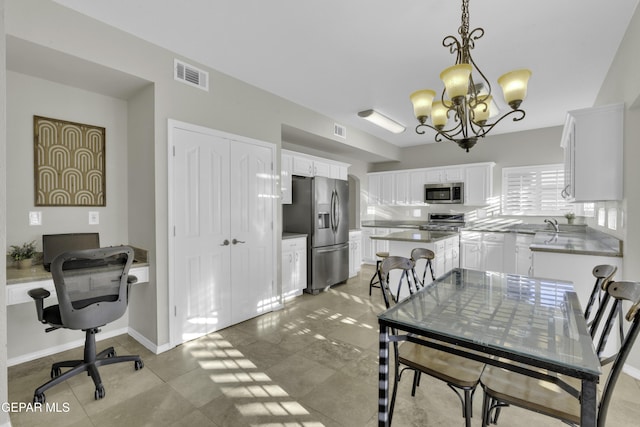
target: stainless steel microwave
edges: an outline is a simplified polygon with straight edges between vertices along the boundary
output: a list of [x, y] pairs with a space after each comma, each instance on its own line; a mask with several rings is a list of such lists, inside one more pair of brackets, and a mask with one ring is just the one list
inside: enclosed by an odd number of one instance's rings
[[424, 199], [425, 203], [436, 204], [462, 204], [464, 201], [464, 183], [457, 182], [455, 183], [429, 184], [424, 185]]

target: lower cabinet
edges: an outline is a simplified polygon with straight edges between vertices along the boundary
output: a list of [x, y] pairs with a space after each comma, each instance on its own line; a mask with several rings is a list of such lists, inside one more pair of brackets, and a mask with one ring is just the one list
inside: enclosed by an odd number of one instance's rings
[[349, 231], [349, 278], [354, 277], [360, 272], [362, 261], [362, 231]]
[[376, 252], [389, 252], [389, 242], [386, 240], [377, 240], [371, 239], [371, 236], [376, 235], [381, 236], [386, 235], [393, 231], [400, 231], [401, 229], [375, 228], [369, 228], [371, 227], [362, 229], [362, 262], [369, 264], [376, 264]]
[[461, 251], [461, 267], [464, 268], [490, 271], [505, 272], [505, 237], [507, 233], [491, 232], [462, 231], [460, 243]]
[[306, 254], [307, 246], [307, 237], [297, 237], [282, 240], [282, 292], [283, 298], [287, 298], [301, 294], [307, 285], [307, 258]]
[[446, 239], [435, 242], [433, 249], [435, 256], [433, 263], [434, 273], [436, 277], [439, 277], [452, 269], [460, 266], [460, 259], [459, 254], [460, 244], [460, 240], [458, 236], [454, 236]]

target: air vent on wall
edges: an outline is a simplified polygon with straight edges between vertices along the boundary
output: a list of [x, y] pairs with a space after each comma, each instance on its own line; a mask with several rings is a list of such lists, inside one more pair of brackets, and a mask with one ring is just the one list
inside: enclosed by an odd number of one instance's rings
[[185, 63], [174, 58], [174, 79], [195, 87], [208, 91], [208, 84], [209, 76], [208, 72], [203, 71], [191, 65]]
[[334, 135], [344, 139], [346, 139], [346, 127], [343, 126], [338, 124], [334, 123]]

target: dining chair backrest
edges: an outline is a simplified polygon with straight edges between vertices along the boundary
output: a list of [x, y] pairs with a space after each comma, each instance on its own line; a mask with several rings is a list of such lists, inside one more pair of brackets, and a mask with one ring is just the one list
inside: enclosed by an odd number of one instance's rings
[[[389, 308], [399, 301], [402, 288], [406, 288], [411, 295], [418, 289], [411, 279], [415, 276], [414, 267], [414, 262], [408, 258], [397, 256], [388, 256], [382, 263], [380, 268], [381, 286], [382, 293], [384, 298], [386, 307]], [[395, 294], [389, 285], [390, 273], [394, 270], [400, 270], [400, 275], [398, 282]]]
[[416, 274], [414, 277], [414, 281], [417, 286], [425, 286], [425, 282], [427, 271], [429, 271], [431, 276], [432, 280], [435, 280], [435, 276], [432, 263], [435, 257], [435, 253], [431, 250], [424, 248], [414, 248], [411, 252], [410, 256], [416, 267], [418, 266], [418, 263], [424, 263], [424, 267], [421, 280]]
[[[607, 293], [616, 300], [616, 305], [622, 305], [622, 301], [629, 301], [631, 306], [624, 318], [629, 322], [627, 332], [615, 357], [613, 363], [611, 370], [607, 378], [599, 405], [597, 425], [604, 427], [606, 420], [608, 408], [612, 398], [613, 392], [627, 358], [635, 342], [640, 330], [640, 282], [622, 281], [614, 282], [610, 283], [607, 289]], [[615, 315], [614, 311], [610, 311], [610, 315]]]
[[[587, 322], [591, 336], [593, 337], [598, 327], [602, 317], [603, 310], [599, 310], [600, 306], [606, 306], [608, 302], [609, 296], [606, 291], [607, 287], [612, 280], [617, 270], [617, 267], [612, 265], [598, 265], [593, 268], [592, 273], [596, 280], [585, 309], [584, 316]], [[594, 307], [596, 307], [596, 300], [597, 302], [597, 308], [594, 312]]]

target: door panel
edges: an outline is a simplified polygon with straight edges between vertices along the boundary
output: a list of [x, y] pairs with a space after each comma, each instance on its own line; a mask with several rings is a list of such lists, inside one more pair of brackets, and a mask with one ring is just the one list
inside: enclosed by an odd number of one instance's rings
[[231, 274], [233, 280], [231, 302], [233, 308], [232, 322], [237, 323], [271, 310], [273, 291], [273, 267], [275, 262], [272, 249], [273, 235], [272, 212], [275, 201], [274, 184], [274, 173], [272, 169], [272, 149], [243, 142], [231, 141], [230, 169], [232, 190], [230, 196], [230, 207], [240, 207], [240, 212], [231, 216]]
[[173, 208], [175, 227], [173, 285], [175, 322], [172, 342], [183, 342], [231, 323], [222, 301], [229, 301], [230, 246], [223, 243], [228, 238], [229, 218], [228, 200], [229, 196], [229, 145], [224, 139], [189, 130], [174, 128], [175, 152], [173, 174], [174, 197]]
[[313, 189], [314, 199], [312, 200], [313, 206], [313, 217], [314, 224], [313, 247], [322, 247], [335, 244], [335, 239], [331, 221], [332, 198], [334, 187], [334, 180], [323, 177], [313, 177]]

